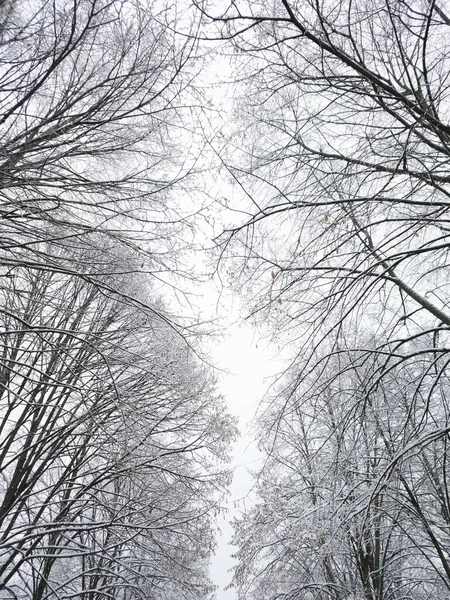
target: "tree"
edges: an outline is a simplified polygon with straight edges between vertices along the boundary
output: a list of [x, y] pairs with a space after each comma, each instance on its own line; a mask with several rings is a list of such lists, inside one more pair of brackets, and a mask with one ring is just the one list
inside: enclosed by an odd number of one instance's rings
[[[342, 354], [334, 359], [340, 362], [339, 367], [330, 360], [317, 381], [310, 377], [305, 387], [297, 388], [297, 364], [289, 374], [292, 386], [272, 402], [261, 418], [261, 447], [268, 457], [258, 475], [259, 503], [236, 523], [237, 557], [240, 561], [234, 577], [243, 597], [321, 598], [346, 599], [350, 598], [385, 599], [444, 597], [450, 587], [446, 573], [448, 562], [448, 535], [446, 483], [448, 472], [446, 464], [447, 438], [436, 432], [436, 422], [427, 422], [425, 402], [418, 400], [411, 408], [412, 371], [404, 372], [400, 382], [398, 374], [368, 396], [362, 384], [367, 365], [358, 361], [356, 356], [344, 358]], [[437, 421], [445, 421], [446, 391], [433, 397], [433, 406], [428, 408]]]
[[[194, 54], [196, 43], [192, 36], [178, 35], [174, 30], [191, 27], [189, 18], [174, 4], [168, 7], [152, 3], [93, 0], [54, 3], [43, 0], [38, 3], [14, 3], [5, 18], [7, 22], [2, 30], [0, 89], [1, 167], [2, 263], [7, 270], [26, 263], [30, 268], [73, 272], [70, 257], [56, 249], [66, 241], [85, 237], [92, 241], [102, 235], [140, 254], [144, 267], [156, 274], [177, 270], [176, 255], [184, 214], [168, 196], [185, 187], [192, 167], [179, 147], [177, 136], [180, 129], [187, 125], [188, 104], [184, 90], [195, 74]], [[95, 269], [93, 273], [85, 272], [84, 277], [95, 281]]]
[[[228, 279], [240, 286], [247, 286], [251, 316], [273, 324], [276, 338], [291, 348], [292, 367], [273, 404], [270, 426], [262, 425], [263, 437], [270, 431], [277, 440], [265, 449], [276, 464], [283, 458], [282, 446], [286, 429], [292, 427], [292, 437], [302, 435], [302, 418], [291, 425], [290, 420], [300, 406], [313, 421], [323, 416], [323, 395], [332, 390], [337, 406], [353, 393], [354, 407], [336, 417], [331, 431], [344, 430], [343, 438], [358, 472], [373, 461], [367, 450], [374, 444], [380, 454], [375, 468], [374, 484], [357, 486], [361, 511], [347, 513], [344, 505], [337, 514], [351, 531], [356, 526], [358, 543], [352, 552], [353, 568], [359, 559], [360, 597], [383, 599], [387, 591], [375, 587], [380, 567], [362, 564], [356, 551], [364, 547], [365, 530], [356, 523], [365, 510], [370, 535], [375, 536], [378, 506], [386, 505], [385, 487], [397, 490], [389, 495], [389, 514], [382, 527], [411, 542], [411, 555], [432, 553], [430, 579], [397, 561], [392, 562], [394, 579], [401, 580], [407, 571], [411, 589], [390, 587], [393, 597], [423, 598], [430, 589], [415, 587], [414, 580], [438, 586], [449, 580], [445, 513], [448, 495], [447, 439], [448, 435], [447, 369], [449, 317], [447, 298], [448, 286], [449, 126], [445, 118], [449, 94], [450, 20], [443, 7], [435, 1], [313, 2], [281, 0], [268, 3], [233, 2], [222, 11], [198, 3], [206, 22], [220, 28], [220, 35], [232, 42], [243, 90], [238, 107], [242, 133], [230, 134], [229, 151], [221, 153], [223, 167], [238, 187], [237, 207], [249, 217], [230, 228], [219, 240], [222, 264], [230, 271]], [[324, 560], [319, 571], [303, 577], [297, 563], [295, 577], [303, 585], [324, 582]], [[352, 593], [340, 564], [333, 598]], [[317, 433], [307, 427], [305, 444], [318, 454], [317, 474], [326, 458], [314, 445]], [[304, 448], [298, 447], [296, 465], [298, 479], [305, 478]], [[277, 467], [269, 460], [263, 481], [277, 482]], [[368, 445], [352, 445], [352, 430], [363, 432]], [[350, 537], [333, 525], [338, 542], [349, 548]], [[269, 558], [260, 563], [259, 579], [263, 581]], [[324, 505], [336, 505], [336, 492], [332, 490]], [[331, 464], [341, 458], [337, 448], [333, 448]], [[324, 598], [324, 586], [310, 596]], [[274, 571], [284, 560], [279, 557], [272, 564]], [[373, 420], [365, 421], [372, 405]], [[301, 592], [289, 587], [292, 598]], [[349, 385], [348, 372], [357, 373]], [[281, 592], [268, 590], [267, 598]]]
[[[131, 306], [105, 296], [97, 286], [50, 271], [45, 278], [26, 267], [15, 270], [19, 292], [3, 294], [4, 318], [0, 438], [2, 503], [0, 516], [1, 578], [5, 597], [47, 599], [65, 596], [94, 600], [107, 597], [124, 598], [171, 597], [171, 588], [180, 597], [201, 598], [211, 591], [207, 578], [208, 557], [213, 546], [211, 517], [227, 479], [222, 461], [235, 430], [215, 392], [213, 383], [182, 338], [157, 316], [151, 317]], [[120, 283], [125, 288], [139, 284], [146, 295], [152, 292], [140, 276], [123, 275]], [[78, 267], [82, 274], [82, 253]]]
[[213, 546], [212, 521], [229, 475], [224, 472], [227, 445], [236, 432], [215, 389], [213, 378], [194, 352], [194, 328], [185, 327], [188, 317], [174, 318], [174, 307], [163, 301], [165, 279], [174, 280], [180, 269], [179, 257], [187, 242], [184, 235], [192, 225], [175, 197], [188, 187], [194, 163], [179, 146], [180, 131], [185, 130], [194, 91], [186, 92], [197, 72], [195, 22], [181, 5], [148, 2], [91, 0], [50, 2], [11, 2], [0, 15], [0, 240], [0, 407], [0, 597], [8, 599], [54, 600], [61, 597], [88, 600], [156, 598], [205, 598], [213, 590], [207, 576], [208, 559]]

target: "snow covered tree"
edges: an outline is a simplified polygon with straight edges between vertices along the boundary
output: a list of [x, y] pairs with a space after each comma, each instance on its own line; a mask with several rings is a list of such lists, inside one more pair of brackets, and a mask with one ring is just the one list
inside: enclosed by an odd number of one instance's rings
[[[252, 545], [244, 516], [238, 530], [242, 562], [236, 573], [243, 597], [304, 597], [307, 585], [310, 598], [408, 598], [441, 597], [450, 580], [446, 515], [449, 493], [447, 481], [449, 311], [448, 239], [450, 126], [447, 120], [450, 92], [450, 19], [445, 6], [436, 1], [289, 1], [249, 2], [238, 0], [227, 5], [197, 2], [207, 26], [231, 43], [238, 80], [236, 118], [240, 124], [230, 134], [227, 148], [217, 148], [235, 191], [228, 204], [246, 215], [219, 238], [224, 280], [247, 290], [250, 317], [272, 326], [275, 340], [289, 350], [291, 362], [286, 378], [263, 411], [261, 435], [269, 459], [261, 474], [262, 505], [252, 511], [254, 525], [259, 511], [268, 527], [271, 519], [280, 524], [275, 533], [261, 536], [264, 559]], [[289, 516], [301, 514], [298, 537], [309, 539], [286, 560]], [[276, 489], [289, 496], [287, 511], [276, 515]], [[340, 494], [346, 476], [350, 487], [345, 503]], [[347, 452], [350, 472], [344, 477], [343, 457]], [[293, 499], [284, 491], [294, 479]], [[310, 497], [317, 487], [318, 508]], [[370, 472], [370, 484], [362, 475]]]
[[180, 207], [179, 194], [186, 191], [194, 160], [181, 145], [194, 92], [186, 90], [198, 70], [192, 10], [176, 3], [117, 0], [27, 0], [0, 5], [0, 595], [1, 599], [54, 600], [64, 597], [85, 600], [164, 598], [205, 598], [212, 593], [206, 570], [213, 543], [212, 519], [227, 480], [224, 470], [228, 443], [236, 433], [208, 370], [198, 359], [194, 327], [186, 328], [189, 315], [176, 318], [174, 306], [164, 301], [164, 280], [178, 275], [180, 250], [186, 248], [190, 206]]
[[[235, 429], [214, 389], [213, 381], [186, 343], [158, 314], [151, 316], [123, 302], [106, 297], [97, 285], [82, 282], [80, 278], [53, 272], [35, 274], [34, 269], [16, 267], [14, 278], [16, 289], [2, 294], [2, 371], [0, 439], [1, 496], [0, 529], [2, 598], [54, 599], [66, 595], [82, 599], [168, 597], [203, 598], [212, 591], [207, 576], [208, 559], [214, 544], [211, 521], [217, 500], [226, 483], [223, 459]], [[119, 282], [124, 294], [144, 299], [163, 312], [163, 307], [148, 282], [140, 275], [122, 275]], [[85, 254], [79, 249], [77, 270], [82, 274], [84, 258], [88, 259], [89, 247]]]
[[25, 264], [30, 268], [73, 272], [69, 256], [56, 250], [67, 240], [94, 232], [140, 253], [143, 262], [151, 258], [151, 265], [141, 265], [157, 275], [177, 270], [176, 251], [181, 244], [180, 231], [185, 215], [192, 207], [181, 209], [176, 201], [177, 193], [186, 189], [194, 158], [188, 159], [180, 141], [180, 133], [188, 124], [187, 116], [194, 92], [191, 85], [189, 100], [186, 91], [198, 68], [194, 58], [196, 42], [188, 33], [195, 25], [182, 5], [150, 2], [86, 0], [78, 2], [41, 0], [29, 2], [12, 3], [4, 8], [0, 50], [0, 118], [1, 264], [10, 269]]
[[342, 353], [323, 367], [320, 378], [313, 375], [300, 388], [296, 371], [301, 365], [292, 368], [286, 388], [278, 397], [271, 397], [261, 418], [262, 449], [268, 456], [258, 477], [259, 502], [235, 525], [239, 564], [234, 577], [243, 597], [323, 598], [344, 599], [352, 598], [379, 599], [444, 597], [448, 591], [448, 550], [447, 439], [435, 425], [446, 423], [448, 384], [411, 403], [414, 371], [405, 367], [401, 380], [398, 373], [368, 395], [363, 386], [364, 375], [372, 370], [353, 353], [346, 357]]

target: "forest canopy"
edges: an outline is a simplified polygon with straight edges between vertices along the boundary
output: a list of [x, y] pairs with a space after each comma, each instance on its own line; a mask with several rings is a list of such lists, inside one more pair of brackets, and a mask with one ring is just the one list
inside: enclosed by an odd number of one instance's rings
[[[240, 296], [247, 321], [264, 328], [289, 360], [261, 403], [255, 422], [263, 459], [254, 474], [257, 496], [234, 521], [237, 563], [232, 584], [240, 600], [424, 600], [450, 596], [449, 384], [450, 321], [448, 268], [450, 188], [450, 15], [445, 4], [434, 0], [235, 0], [228, 2], [125, 0], [17, 0], [0, 3], [0, 596], [5, 600], [86, 600], [211, 599], [216, 592], [207, 571], [215, 545], [215, 526], [230, 479], [226, 461], [237, 431], [205, 357], [204, 334], [195, 312], [201, 311], [205, 279], [196, 267], [212, 260], [215, 280]], [[188, 294], [196, 284], [200, 306]], [[210, 248], [208, 258], [200, 257], [199, 248]]]

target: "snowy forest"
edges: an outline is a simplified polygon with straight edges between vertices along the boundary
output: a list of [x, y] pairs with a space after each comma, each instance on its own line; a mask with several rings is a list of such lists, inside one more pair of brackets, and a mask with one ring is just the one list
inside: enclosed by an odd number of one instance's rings
[[[0, 600], [222, 600], [210, 567], [233, 476], [232, 449], [241, 432], [219, 385], [220, 373], [210, 356], [211, 345], [227, 337], [226, 302], [238, 297], [241, 320], [280, 351], [276, 376], [270, 377], [253, 419], [252, 433], [262, 457], [252, 474], [252, 494], [232, 518], [234, 559], [229, 588], [237, 600], [444, 600], [450, 597], [450, 250], [450, 5], [442, 0], [0, 0]], [[206, 295], [216, 307], [215, 315], [206, 309]]]

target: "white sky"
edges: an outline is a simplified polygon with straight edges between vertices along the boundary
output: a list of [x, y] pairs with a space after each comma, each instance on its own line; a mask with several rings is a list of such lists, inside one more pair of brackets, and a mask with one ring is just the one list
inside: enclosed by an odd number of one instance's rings
[[[233, 589], [223, 589], [231, 583], [233, 566], [237, 561], [230, 556], [237, 549], [230, 544], [233, 534], [231, 521], [240, 515], [243, 509], [251, 505], [254, 481], [250, 472], [258, 469], [263, 456], [258, 452], [255, 433], [251, 431], [251, 422], [269, 386], [271, 377], [280, 369], [280, 362], [275, 357], [275, 352], [252, 327], [240, 318], [243, 312], [240, 299], [228, 289], [222, 289], [218, 282], [203, 280], [200, 293], [196, 292], [199, 288], [195, 285], [195, 302], [202, 307], [202, 315], [206, 321], [218, 318], [221, 323], [228, 322], [223, 338], [208, 350], [213, 364], [223, 372], [219, 376], [218, 389], [227, 402], [229, 412], [238, 417], [241, 436], [233, 448], [232, 466], [235, 475], [225, 505], [229, 512], [220, 514], [217, 519], [218, 535], [217, 541], [218, 547], [211, 565], [210, 576], [217, 589], [217, 600], [237, 600], [237, 591]], [[228, 56], [215, 54], [212, 60], [202, 74], [203, 83], [218, 114], [224, 122], [232, 118], [233, 108], [232, 89], [225, 83], [231, 80], [232, 70]], [[240, 222], [243, 216], [224, 209], [222, 213], [216, 212], [204, 231], [196, 232], [200, 242], [212, 247], [212, 238], [232, 223]], [[229, 200], [240, 193], [225, 179], [210, 179], [210, 197], [225, 197]], [[202, 263], [204, 257], [200, 254], [193, 262], [203, 272], [209, 271]], [[214, 121], [214, 111], [210, 118]]]
[[229, 544], [233, 534], [230, 521], [239, 515], [241, 510], [252, 503], [250, 492], [254, 482], [248, 470], [256, 470], [261, 460], [250, 426], [258, 405], [265, 393], [269, 384], [268, 378], [275, 373], [275, 362], [271, 358], [270, 349], [246, 323], [241, 321], [229, 326], [226, 339], [212, 351], [213, 358], [217, 365], [230, 373], [220, 378], [219, 389], [226, 399], [231, 413], [238, 416], [241, 436], [234, 448], [233, 454], [234, 476], [226, 506], [229, 512], [218, 518], [218, 525], [221, 534], [218, 538], [218, 548], [211, 567], [211, 577], [214, 583], [219, 586], [217, 593], [217, 600], [233, 600], [238, 597], [233, 589], [223, 590], [231, 581], [232, 574], [230, 570], [236, 561], [229, 556], [237, 549]]

